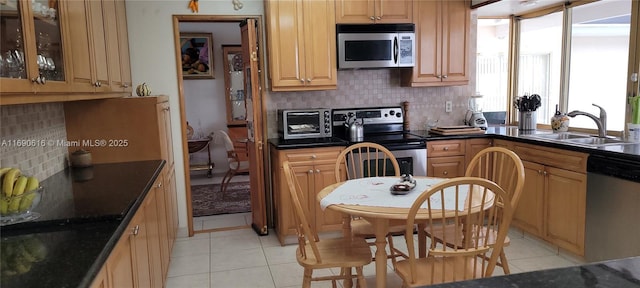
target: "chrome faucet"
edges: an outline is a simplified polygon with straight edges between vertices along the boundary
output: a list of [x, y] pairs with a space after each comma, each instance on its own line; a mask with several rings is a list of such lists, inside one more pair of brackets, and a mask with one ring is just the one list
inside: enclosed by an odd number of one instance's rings
[[607, 137], [606, 132], [607, 134], [606, 123], [606, 111], [601, 106], [594, 104], [591, 105], [598, 107], [600, 110], [600, 116], [599, 118], [592, 114], [585, 112], [577, 110], [572, 111], [567, 114], [567, 116], [574, 117], [580, 115], [586, 116], [590, 118], [595, 121], [596, 124], [598, 129], [598, 137], [602, 138], [606, 138]]

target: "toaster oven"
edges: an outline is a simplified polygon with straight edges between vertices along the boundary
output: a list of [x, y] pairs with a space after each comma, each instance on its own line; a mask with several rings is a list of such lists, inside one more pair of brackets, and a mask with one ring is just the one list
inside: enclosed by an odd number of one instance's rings
[[312, 109], [304, 109], [278, 110], [278, 133], [280, 138], [285, 139], [295, 139], [316, 138], [331, 137], [332, 135], [331, 110], [324, 108], [316, 108]]

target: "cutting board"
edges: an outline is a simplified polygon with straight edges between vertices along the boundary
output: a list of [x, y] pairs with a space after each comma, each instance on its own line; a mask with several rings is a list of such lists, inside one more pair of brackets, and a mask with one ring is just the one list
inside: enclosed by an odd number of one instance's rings
[[430, 133], [442, 135], [454, 135], [475, 134], [483, 134], [486, 132], [480, 128], [476, 127], [466, 126], [440, 126], [438, 127], [433, 128], [428, 132]]

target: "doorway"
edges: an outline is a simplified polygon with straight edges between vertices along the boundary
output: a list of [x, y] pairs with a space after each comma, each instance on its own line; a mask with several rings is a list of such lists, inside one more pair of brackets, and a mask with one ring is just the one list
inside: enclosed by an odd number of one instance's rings
[[[211, 49], [196, 47], [209, 55], [207, 77], [194, 79], [190, 74], [193, 70], [180, 70], [178, 82], [185, 165], [185, 183], [189, 236], [199, 233], [252, 227], [260, 234], [267, 234], [264, 180], [263, 156], [263, 124], [265, 119], [261, 88], [264, 78], [257, 73], [263, 69], [262, 57], [256, 51], [262, 51], [261, 16], [222, 16], [186, 15], [174, 17], [174, 36], [176, 43], [176, 63], [182, 67], [185, 47], [191, 46], [182, 35], [211, 35]], [[222, 212], [204, 209], [204, 213], [225, 214], [221, 216], [202, 216], [202, 209], [195, 209], [193, 200], [203, 200], [216, 203], [211, 208], [229, 208]], [[207, 144], [199, 150], [187, 149], [194, 144], [192, 140]], [[229, 175], [230, 167], [241, 166], [237, 174]], [[250, 212], [242, 213], [243, 206], [250, 202]], [[238, 162], [229, 163], [232, 153]], [[254, 25], [247, 31], [247, 22]], [[246, 102], [247, 107], [239, 107]], [[255, 33], [249, 37], [244, 34]], [[250, 83], [259, 83], [252, 87]], [[238, 61], [243, 58], [251, 60]], [[221, 202], [228, 201], [228, 205]]]

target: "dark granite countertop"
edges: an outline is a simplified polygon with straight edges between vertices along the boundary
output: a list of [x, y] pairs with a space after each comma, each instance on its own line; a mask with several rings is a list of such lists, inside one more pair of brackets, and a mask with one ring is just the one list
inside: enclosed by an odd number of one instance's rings
[[292, 149], [311, 148], [320, 147], [343, 146], [347, 146], [350, 144], [348, 141], [341, 139], [337, 137], [327, 137], [323, 138], [297, 139], [286, 140], [279, 138], [271, 138], [267, 141], [278, 150], [283, 149]]
[[[455, 139], [488, 138], [501, 139], [526, 143], [581, 152], [591, 154], [596, 154], [611, 157], [617, 157], [630, 160], [640, 161], [640, 143], [620, 145], [613, 145], [594, 147], [589, 147], [576, 144], [562, 143], [557, 141], [531, 137], [532, 134], [541, 134], [552, 133], [551, 130], [520, 131], [516, 126], [492, 126], [487, 129], [485, 134], [449, 135], [448, 136], [431, 134], [425, 130], [411, 130], [410, 133], [421, 137], [427, 141], [431, 141]], [[335, 146], [349, 146], [351, 142], [335, 137], [328, 137], [326, 138], [303, 139], [297, 140], [285, 140], [277, 138], [270, 138], [269, 143], [277, 149], [292, 149]]]
[[607, 287], [617, 288], [636, 287], [640, 287], [640, 257], [627, 258], [596, 263], [587, 264], [579, 266], [521, 273], [474, 280], [457, 282], [428, 286], [431, 288], [489, 288], [504, 287], [537, 288], [541, 287], [550, 288], [584, 288]]
[[163, 160], [144, 161], [93, 165], [92, 173], [65, 170], [41, 182], [45, 188], [42, 201], [36, 210], [42, 217], [33, 221], [0, 227], [1, 239], [0, 245], [3, 264], [0, 273], [1, 287], [88, 287], [101, 268], [153, 184], [165, 163]]

